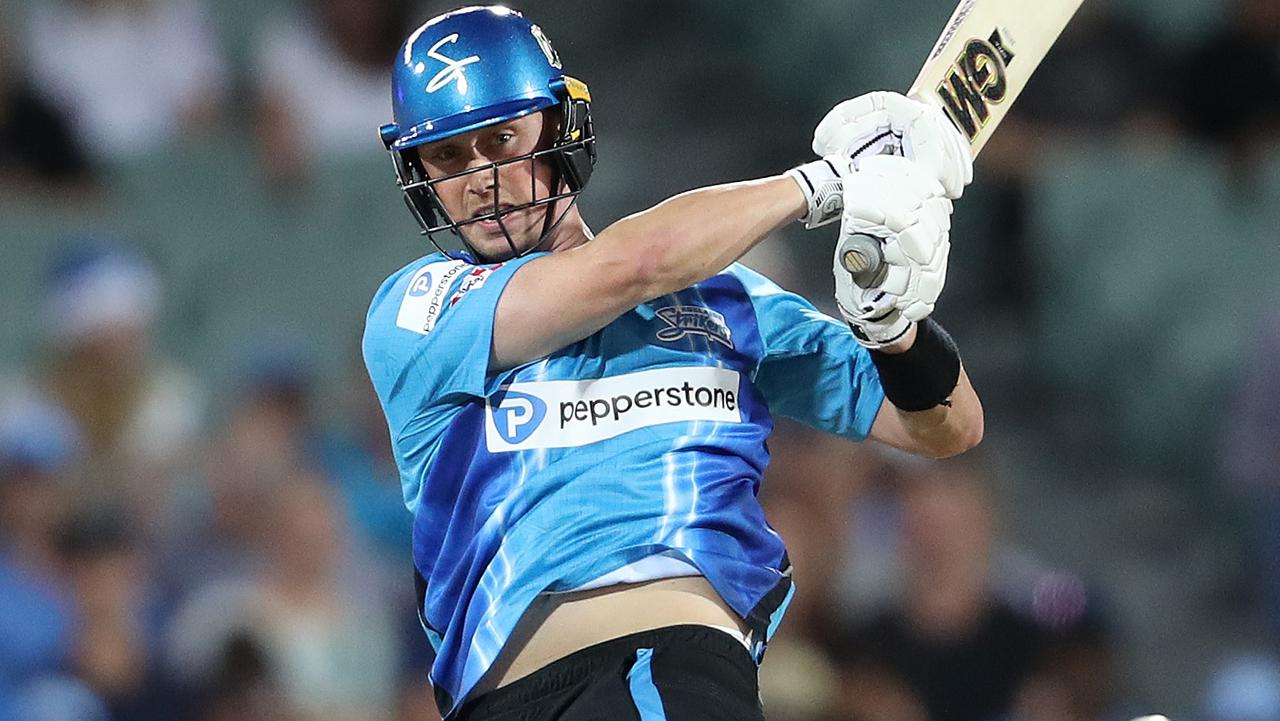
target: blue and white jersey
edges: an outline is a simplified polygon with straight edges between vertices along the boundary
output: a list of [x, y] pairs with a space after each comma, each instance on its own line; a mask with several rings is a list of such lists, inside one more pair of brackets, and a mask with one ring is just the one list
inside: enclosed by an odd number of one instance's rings
[[740, 265], [682, 291], [638, 306], [598, 332], [537, 361], [498, 373], [488, 372], [495, 307], [511, 275], [541, 253], [495, 265], [474, 266], [437, 254], [413, 262], [384, 282], [371, 305], [364, 338], [364, 358], [388, 420], [407, 507], [414, 513], [413, 557], [418, 577], [421, 619], [436, 653], [431, 675], [445, 714], [467, 696], [491, 665], [529, 604], [540, 595], [620, 582], [700, 573], [751, 627], [760, 646], [776, 626], [792, 590], [784, 545], [765, 520], [756, 495], [769, 455], [765, 444], [775, 412], [859, 441], [867, 436], [884, 395], [869, 356], [844, 324], [817, 311], [810, 303]]

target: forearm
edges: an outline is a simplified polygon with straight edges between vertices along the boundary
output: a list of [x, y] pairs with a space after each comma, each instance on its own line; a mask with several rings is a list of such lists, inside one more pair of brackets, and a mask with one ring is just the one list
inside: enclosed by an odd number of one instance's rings
[[776, 229], [799, 218], [807, 209], [806, 199], [795, 182], [784, 175], [769, 178], [707, 187], [676, 195], [652, 208], [619, 221], [601, 233], [594, 241], [598, 250], [623, 257], [632, 257], [641, 280], [639, 294], [646, 300], [679, 290], [711, 276], [730, 265]]
[[872, 429], [871, 438], [917, 455], [939, 458], [957, 455], [977, 445], [984, 435], [984, 419], [982, 406], [949, 336], [931, 321], [925, 321], [923, 338], [920, 324], [915, 324], [901, 341], [871, 352], [884, 388], [886, 399]]
[[927, 410], [913, 412], [893, 409], [900, 421], [903, 432], [912, 440], [912, 450], [927, 456], [938, 458], [956, 455], [978, 444], [984, 432], [984, 422], [981, 404], [962, 366], [957, 386], [950, 399], [950, 405], [940, 405]]

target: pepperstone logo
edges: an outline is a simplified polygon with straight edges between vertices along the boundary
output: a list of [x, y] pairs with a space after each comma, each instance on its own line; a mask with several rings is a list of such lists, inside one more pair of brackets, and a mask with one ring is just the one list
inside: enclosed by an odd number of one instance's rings
[[739, 399], [740, 374], [732, 370], [708, 367], [682, 367], [652, 370], [592, 380], [525, 382], [509, 384], [486, 400], [486, 446], [490, 452], [508, 452], [534, 449], [575, 447], [600, 442], [634, 430], [670, 423], [700, 421], [742, 423]]
[[401, 328], [424, 335], [428, 333], [434, 328], [445, 302], [445, 298], [454, 282], [461, 274], [474, 267], [462, 261], [444, 261], [429, 264], [416, 272], [408, 285], [397, 316], [396, 325]]
[[689, 335], [698, 335], [721, 344], [730, 349], [734, 348], [731, 331], [722, 314], [706, 307], [698, 306], [675, 305], [656, 309], [655, 314], [666, 326], [657, 331], [656, 336], [662, 342], [675, 342]]
[[426, 272], [414, 278], [409, 287], [408, 295], [412, 297], [420, 297], [427, 294], [430, 290], [432, 283], [432, 277], [430, 273]]
[[528, 439], [531, 434], [537, 430], [545, 417], [547, 406], [540, 398], [508, 389], [495, 394], [491, 402], [491, 413], [495, 430], [506, 443], [517, 445]]

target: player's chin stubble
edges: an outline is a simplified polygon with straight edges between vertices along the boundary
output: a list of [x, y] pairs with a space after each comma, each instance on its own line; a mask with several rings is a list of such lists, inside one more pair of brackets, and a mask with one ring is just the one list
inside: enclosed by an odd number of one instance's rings
[[494, 262], [504, 261], [532, 250], [539, 240], [536, 229], [540, 228], [540, 221], [535, 223], [533, 218], [523, 217], [510, 219], [504, 218], [505, 230], [488, 231], [474, 226], [463, 230], [469, 244], [474, 248], [487, 260]]

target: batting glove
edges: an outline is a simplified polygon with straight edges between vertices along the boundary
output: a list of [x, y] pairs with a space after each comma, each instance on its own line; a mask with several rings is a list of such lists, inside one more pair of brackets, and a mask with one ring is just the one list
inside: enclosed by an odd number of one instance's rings
[[886, 155], [901, 156], [911, 159], [934, 175], [943, 186], [947, 198], [958, 199], [973, 177], [973, 163], [968, 144], [938, 107], [911, 99], [897, 93], [878, 91], [845, 101], [834, 107], [817, 126], [812, 145], [814, 152], [824, 159], [804, 164], [788, 172], [804, 193], [809, 210], [801, 220], [808, 230], [839, 220], [843, 204], [840, 173], [828, 157], [851, 161], [855, 170], [864, 159]]
[[808, 207], [807, 213], [801, 220], [807, 229], [817, 228], [840, 219], [843, 207], [842, 182], [836, 167], [831, 160], [823, 159], [796, 167], [786, 173], [790, 177], [798, 184], [805, 197]]
[[959, 199], [964, 189], [973, 179], [973, 162], [968, 143], [937, 106], [891, 92], [877, 91], [837, 104], [816, 127], [812, 148], [818, 156], [841, 155], [857, 160], [884, 155], [900, 155], [911, 159], [934, 175], [942, 185], [948, 198]]
[[[863, 345], [877, 349], [900, 339], [913, 323], [930, 315], [945, 283], [952, 205], [940, 183], [910, 160], [883, 155], [861, 161], [859, 170], [842, 173], [844, 206], [840, 236], [833, 259], [837, 306]], [[874, 287], [862, 286], [842, 263], [845, 254], [858, 236], [867, 236], [879, 240], [885, 268]]]

